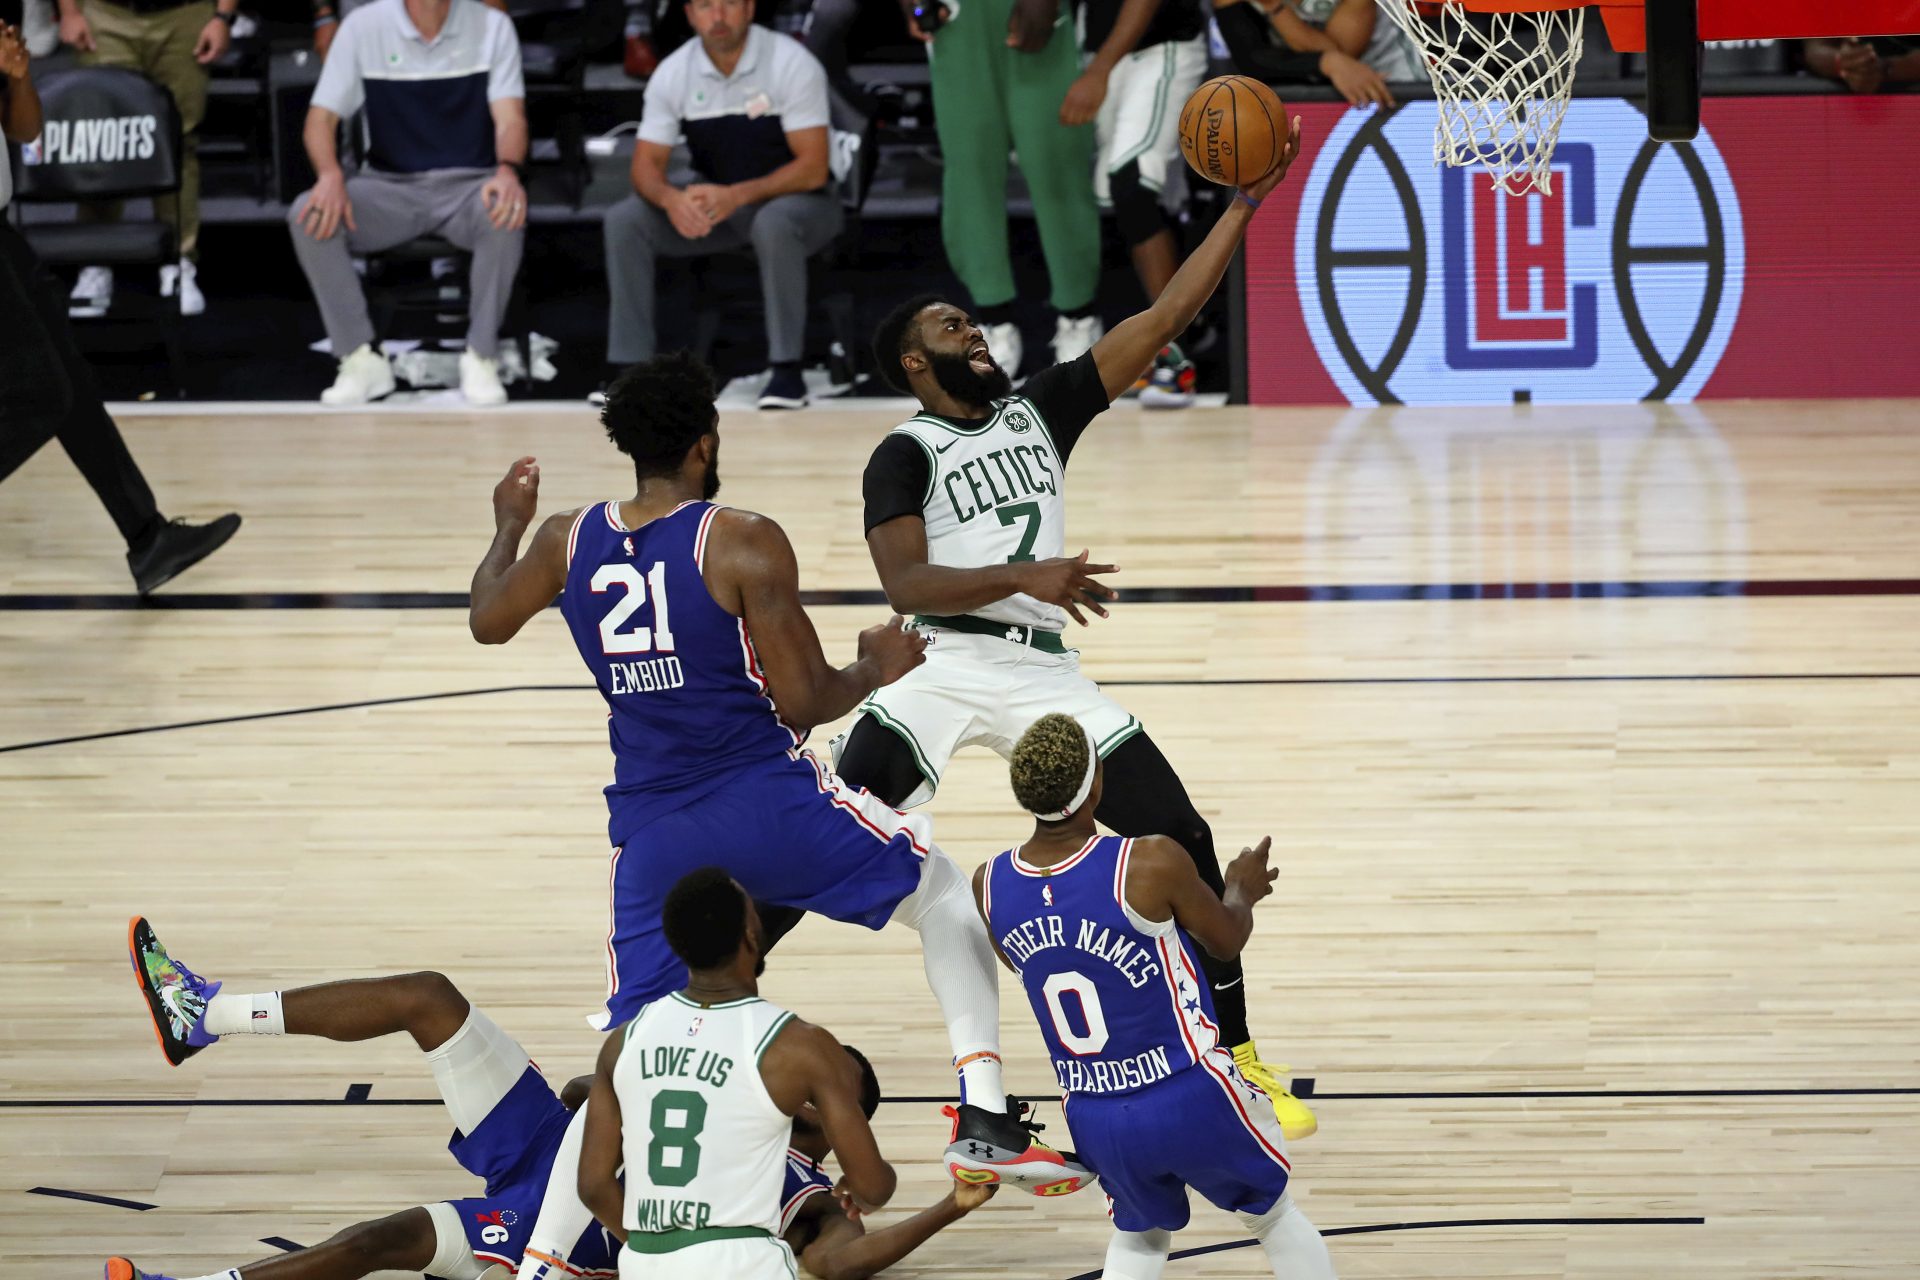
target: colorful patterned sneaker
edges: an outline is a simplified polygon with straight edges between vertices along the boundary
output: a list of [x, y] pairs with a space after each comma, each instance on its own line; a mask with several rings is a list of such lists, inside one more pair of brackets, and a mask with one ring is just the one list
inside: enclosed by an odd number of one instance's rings
[[945, 1167], [955, 1180], [973, 1185], [1004, 1184], [1040, 1197], [1065, 1196], [1092, 1186], [1098, 1177], [1070, 1152], [1057, 1151], [1033, 1139], [1044, 1126], [1028, 1118], [1031, 1106], [1008, 1096], [1006, 1112], [997, 1113], [969, 1104], [943, 1107], [943, 1113], [954, 1120], [952, 1138], [945, 1154]]
[[1290, 1080], [1283, 1074], [1290, 1069], [1282, 1064], [1270, 1064], [1260, 1061], [1255, 1043], [1250, 1040], [1231, 1049], [1234, 1064], [1244, 1078], [1266, 1093], [1273, 1106], [1285, 1137], [1292, 1142], [1312, 1136], [1317, 1130], [1317, 1119], [1311, 1110], [1289, 1091]]
[[1177, 344], [1168, 344], [1158, 355], [1148, 376], [1147, 385], [1140, 389], [1140, 404], [1147, 408], [1187, 408], [1195, 404], [1197, 376], [1194, 366]]
[[154, 1273], [143, 1272], [129, 1259], [122, 1257], [112, 1257], [105, 1263], [103, 1280], [170, 1280], [170, 1278]]
[[169, 956], [144, 917], [134, 917], [129, 924], [128, 947], [137, 982], [146, 1000], [156, 1036], [169, 1063], [175, 1067], [219, 1038], [203, 1030], [208, 1003], [221, 987], [221, 983], [206, 981]]

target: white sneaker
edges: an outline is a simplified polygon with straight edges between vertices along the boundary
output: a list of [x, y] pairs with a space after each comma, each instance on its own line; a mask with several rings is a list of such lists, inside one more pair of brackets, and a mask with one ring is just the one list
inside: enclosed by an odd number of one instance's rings
[[160, 270], [160, 293], [163, 298], [173, 298], [176, 286], [179, 290], [181, 314], [185, 316], [197, 316], [205, 311], [205, 299], [198, 287], [196, 266], [192, 261], [183, 259], [178, 266], [163, 266]]
[[105, 315], [110, 308], [114, 289], [114, 276], [111, 267], [87, 266], [82, 270], [70, 295], [69, 315], [75, 317], [96, 317]]
[[461, 392], [468, 403], [477, 406], [493, 406], [505, 403], [508, 397], [499, 377], [497, 360], [480, 356], [470, 350], [462, 351], [459, 362]]
[[1009, 322], [984, 326], [984, 336], [989, 352], [997, 365], [1011, 378], [1018, 377], [1024, 354], [1022, 335], [1017, 325]]
[[1097, 315], [1090, 315], [1077, 320], [1062, 316], [1056, 318], [1056, 332], [1052, 344], [1055, 362], [1065, 363], [1076, 359], [1088, 352], [1104, 334], [1104, 325]]
[[366, 403], [392, 393], [396, 385], [391, 366], [384, 354], [364, 343], [339, 362], [339, 370], [335, 383], [321, 394], [321, 403], [331, 405], [352, 405]]

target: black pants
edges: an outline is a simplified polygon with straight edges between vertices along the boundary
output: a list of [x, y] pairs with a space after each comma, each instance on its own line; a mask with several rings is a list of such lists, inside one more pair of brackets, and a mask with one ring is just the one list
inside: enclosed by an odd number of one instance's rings
[[[1095, 816], [1102, 825], [1125, 837], [1160, 835], [1174, 838], [1191, 856], [1200, 876], [1218, 895], [1225, 888], [1209, 825], [1196, 809], [1168, 760], [1144, 732], [1123, 742], [1106, 759], [1102, 802]], [[898, 806], [921, 784], [922, 777], [904, 740], [867, 715], [855, 722], [837, 772], [851, 786], [864, 787], [885, 802]], [[1199, 957], [1209, 978], [1223, 1042], [1231, 1048], [1250, 1039], [1242, 965], [1238, 959], [1219, 961], [1201, 949]], [[800, 913], [762, 907], [763, 935], [771, 943], [798, 922]]]
[[158, 528], [160, 518], [153, 495], [104, 405], [92, 372], [76, 345], [68, 318], [66, 290], [36, 257], [22, 235], [0, 215], [0, 482], [9, 476], [51, 439], [57, 439], [106, 508], [129, 547]]

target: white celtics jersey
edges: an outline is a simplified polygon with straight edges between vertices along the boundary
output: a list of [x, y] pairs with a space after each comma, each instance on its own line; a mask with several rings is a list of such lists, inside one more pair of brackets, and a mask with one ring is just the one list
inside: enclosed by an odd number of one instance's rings
[[793, 1015], [754, 996], [705, 1008], [677, 992], [646, 1006], [630, 1023], [612, 1077], [622, 1117], [627, 1231], [646, 1233], [719, 1227], [753, 1227], [777, 1233], [792, 1120], [770, 1098], [759, 1071], [759, 1057]]
[[[966, 568], [1061, 557], [1065, 547], [1064, 467], [1042, 412], [1029, 400], [1017, 395], [996, 403], [994, 414], [980, 426], [962, 426], [932, 415], [917, 415], [893, 430], [913, 438], [928, 454], [932, 478], [922, 503], [930, 565]], [[985, 620], [1060, 632], [1068, 621], [1063, 609], [1018, 593], [972, 612]]]

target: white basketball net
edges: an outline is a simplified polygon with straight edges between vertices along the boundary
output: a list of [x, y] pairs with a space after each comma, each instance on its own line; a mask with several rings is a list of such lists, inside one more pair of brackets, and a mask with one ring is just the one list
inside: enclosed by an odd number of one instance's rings
[[1534, 13], [1470, 13], [1459, 0], [1424, 3], [1419, 0], [1377, 0], [1382, 10], [1421, 49], [1439, 105], [1434, 144], [1435, 161], [1458, 167], [1481, 163], [1504, 190], [1516, 196], [1534, 188], [1551, 195], [1551, 159], [1571, 95], [1574, 69], [1581, 56], [1584, 8], [1557, 9]]

